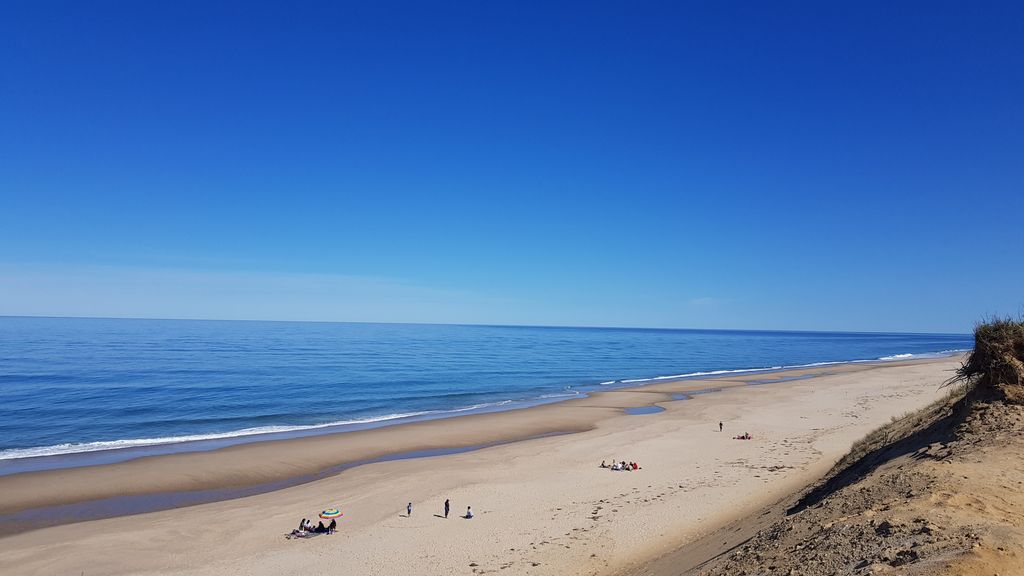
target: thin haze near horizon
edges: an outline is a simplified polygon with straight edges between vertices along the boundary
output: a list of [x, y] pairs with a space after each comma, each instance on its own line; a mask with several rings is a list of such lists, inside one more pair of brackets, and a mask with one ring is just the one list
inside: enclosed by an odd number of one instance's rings
[[571, 3], [83, 2], [5, 2], [0, 12], [0, 315], [80, 316], [926, 332], [965, 332], [986, 315], [1021, 313], [1024, 278], [1024, 5], [1014, 2]]

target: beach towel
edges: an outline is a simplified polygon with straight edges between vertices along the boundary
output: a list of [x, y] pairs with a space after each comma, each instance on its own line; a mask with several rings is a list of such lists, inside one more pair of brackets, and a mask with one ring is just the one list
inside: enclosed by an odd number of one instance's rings
[[319, 533], [310, 531], [308, 532], [293, 532], [285, 535], [286, 539], [307, 539], [319, 536], [329, 534], [327, 533]]

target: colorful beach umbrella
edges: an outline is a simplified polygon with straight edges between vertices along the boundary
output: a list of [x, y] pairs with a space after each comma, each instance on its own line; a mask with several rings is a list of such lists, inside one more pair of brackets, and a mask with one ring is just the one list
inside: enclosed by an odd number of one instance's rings
[[343, 516], [343, 513], [339, 509], [335, 508], [331, 508], [323, 511], [318, 516], [323, 519], [334, 519]]

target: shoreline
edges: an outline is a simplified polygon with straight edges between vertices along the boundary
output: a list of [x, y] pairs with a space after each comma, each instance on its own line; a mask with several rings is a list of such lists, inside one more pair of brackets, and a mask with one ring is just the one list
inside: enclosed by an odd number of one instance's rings
[[[214, 452], [155, 457], [105, 466], [0, 477], [0, 499], [52, 503], [58, 495], [84, 499], [100, 490], [145, 489], [158, 498], [161, 486], [184, 481], [202, 483], [227, 479], [242, 485], [281, 473], [287, 476], [322, 458], [337, 461], [360, 451], [410, 449], [410, 443], [480, 445], [488, 438], [516, 438], [544, 429], [579, 429], [578, 433], [525, 439], [470, 451], [364, 464], [314, 481], [256, 495], [133, 515], [66, 524], [56, 516], [45, 531], [30, 530], [4, 536], [0, 548], [0, 572], [217, 575], [226, 573], [267, 574], [476, 574], [500, 570], [505, 574], [610, 575], [633, 569], [807, 486], [826, 472], [853, 442], [892, 417], [919, 408], [944, 393], [938, 386], [959, 364], [959, 357], [849, 365], [774, 373], [772, 385], [755, 385], [764, 375], [663, 383], [530, 409], [367, 430], [359, 441], [351, 434], [247, 445]], [[282, 537], [302, 519], [331, 506], [345, 511], [338, 534], [306, 541], [290, 541]], [[477, 515], [472, 521], [439, 516], [441, 504], [450, 497], [456, 514], [470, 504]], [[606, 458], [640, 462], [640, 472], [612, 472], [597, 465]], [[685, 388], [721, 388], [721, 392], [674, 400]], [[665, 410], [655, 414], [627, 415], [624, 408], [657, 405]], [[754, 433], [752, 442], [731, 439], [742, 432]], [[11, 479], [32, 477], [15, 491]], [[414, 515], [405, 516], [406, 501], [414, 503]]]
[[[726, 379], [734, 376], [767, 375], [788, 371], [859, 364], [870, 364], [939, 359], [963, 354], [967, 350], [945, 350], [937, 352], [899, 354], [873, 359], [823, 361], [804, 364], [755, 368], [722, 369], [681, 374], [604, 381], [597, 384], [570, 386], [574, 394], [545, 394], [535, 398], [502, 400], [481, 405], [401, 415], [386, 415], [359, 420], [333, 422], [309, 425], [269, 425], [267, 431], [252, 429], [164, 438], [149, 438], [88, 442], [63, 445], [11, 449], [2, 452], [28, 452], [24, 456], [0, 457], [0, 478], [13, 474], [105, 465], [149, 457], [186, 453], [213, 451], [247, 444], [325, 436], [421, 422], [528, 409], [580, 399], [604, 392], [641, 389], [661, 383], [674, 384], [690, 381]], [[774, 384], [785, 380], [771, 379], [750, 384]], [[68, 451], [45, 453], [60, 446], [68, 446]], [[275, 428], [294, 428], [281, 431]], [[798, 377], [808, 378], [814, 374]]]
[[645, 380], [643, 384], [608, 388], [569, 399], [521, 408], [422, 420], [326, 434], [250, 442], [204, 451], [186, 451], [141, 457], [105, 464], [14, 473], [0, 476], [0, 536], [43, 525], [47, 519], [57, 516], [76, 522], [150, 512], [253, 496], [321, 480], [359, 466], [381, 462], [468, 452], [545, 437], [573, 434], [593, 430], [603, 420], [617, 416], [645, 417], [666, 411], [662, 404], [691, 400], [694, 396], [714, 394], [737, 387], [775, 385], [880, 368], [936, 362], [959, 355], [907, 359], [818, 363], [801, 367], [719, 371], [701, 376]]

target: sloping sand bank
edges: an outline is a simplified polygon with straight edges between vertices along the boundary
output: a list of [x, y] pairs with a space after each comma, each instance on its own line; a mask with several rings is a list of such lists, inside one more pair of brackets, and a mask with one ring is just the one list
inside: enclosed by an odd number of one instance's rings
[[872, 453], [805, 496], [786, 515], [762, 529], [757, 535], [707, 564], [683, 569], [690, 559], [666, 557], [634, 573], [655, 576], [759, 574], [800, 574], [806, 576], [845, 574], [878, 574], [999, 576], [1024, 575], [1024, 406], [999, 403], [970, 409], [970, 414], [944, 414], [918, 428], [912, 435]]

